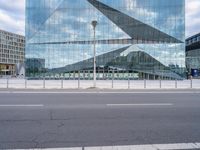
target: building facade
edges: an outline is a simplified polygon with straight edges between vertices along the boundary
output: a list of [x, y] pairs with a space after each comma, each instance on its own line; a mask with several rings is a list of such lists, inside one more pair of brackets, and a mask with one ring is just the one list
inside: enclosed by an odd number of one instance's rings
[[13, 76], [20, 75], [24, 75], [25, 71], [24, 68], [25, 50], [25, 37], [23, 36], [12, 33], [6, 31], [0, 30], [0, 76], [9, 75], [15, 75]]
[[186, 39], [186, 65], [188, 73], [188, 75], [192, 75], [194, 77], [199, 77], [200, 75], [200, 47], [200, 33], [198, 34], [197, 34], [193, 36]]
[[[78, 72], [82, 74], [84, 78], [87, 78], [86, 74], [92, 75], [93, 65], [93, 45], [96, 44], [96, 51], [97, 77], [101, 78], [108, 75], [112, 72], [116, 73], [116, 77], [121, 76], [125, 73], [138, 78], [165, 78], [180, 79], [184, 77], [185, 65], [185, 0], [50, 0], [26, 0], [26, 59], [43, 59], [45, 62], [45, 69], [32, 69], [27, 67], [26, 72], [27, 76], [31, 77], [54, 76], [69, 77], [71, 73], [75, 74]], [[94, 39], [94, 32], [91, 23], [94, 19], [97, 21], [95, 42]]]

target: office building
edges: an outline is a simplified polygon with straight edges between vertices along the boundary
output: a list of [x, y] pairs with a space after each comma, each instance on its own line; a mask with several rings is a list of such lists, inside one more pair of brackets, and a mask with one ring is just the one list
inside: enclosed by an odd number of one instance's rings
[[12, 33], [6, 31], [0, 30], [0, 76], [7, 76], [7, 75], [11, 76], [24, 75], [25, 71], [24, 65], [25, 51], [25, 37], [23, 36]]
[[[52, 76], [52, 75], [64, 77], [71, 73], [93, 73], [94, 43], [96, 44], [96, 68], [97, 74], [106, 74], [113, 71], [118, 74], [129, 73], [141, 79], [145, 78], [156, 79], [160, 78], [169, 79], [182, 79], [185, 75], [185, 0], [74, 0], [26, 0], [26, 59], [41, 59], [45, 60], [45, 71], [40, 69], [36, 69], [32, 71], [27, 67], [27, 75], [32, 77], [47, 76]], [[95, 29], [95, 42], [94, 39], [94, 31], [91, 22], [97, 20], [97, 25]]]
[[186, 39], [186, 65], [188, 73], [188, 75], [192, 75], [194, 77], [199, 77], [200, 75], [200, 47], [200, 33], [198, 34], [197, 34]]

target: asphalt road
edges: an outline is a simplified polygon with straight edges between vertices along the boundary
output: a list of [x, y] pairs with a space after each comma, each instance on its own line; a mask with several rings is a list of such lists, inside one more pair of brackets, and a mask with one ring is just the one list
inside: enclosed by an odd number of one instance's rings
[[184, 92], [166, 92], [130, 93], [122, 93], [118, 92], [108, 93], [55, 93], [35, 93], [19, 91], [17, 92], [6, 92], [0, 92], [0, 149], [11, 148], [50, 148], [61, 147], [94, 146], [119, 145], [152, 144], [177, 143], [200, 142], [200, 93]]

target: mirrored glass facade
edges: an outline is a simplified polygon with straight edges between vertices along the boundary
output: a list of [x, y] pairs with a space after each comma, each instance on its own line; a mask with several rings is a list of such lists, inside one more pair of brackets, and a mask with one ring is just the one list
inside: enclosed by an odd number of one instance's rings
[[[185, 0], [26, 0], [26, 60], [32, 65], [26, 65], [26, 76], [31, 77], [56, 76], [68, 76], [69, 73], [84, 72], [92, 72], [93, 68], [93, 46], [96, 42], [97, 69], [97, 73], [108, 73], [109, 71], [133, 73], [137, 78], [146, 78], [146, 74], [152, 78], [157, 78], [161, 76], [168, 78], [181, 78], [184, 76], [185, 64]], [[94, 31], [91, 22], [95, 19], [98, 23], [96, 27], [96, 40], [94, 43]], [[42, 65], [37, 64], [42, 61]]]

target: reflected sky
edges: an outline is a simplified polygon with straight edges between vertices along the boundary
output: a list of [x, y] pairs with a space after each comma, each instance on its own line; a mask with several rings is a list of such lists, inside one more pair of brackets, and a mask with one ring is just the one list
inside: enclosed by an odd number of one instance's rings
[[[90, 40], [93, 40], [93, 32], [91, 24], [90, 24], [92, 20], [97, 20], [98, 24], [96, 31], [97, 39], [101, 40], [106, 39], [117, 39], [130, 38], [130, 37], [86, 0], [31, 0], [27, 0], [26, 7], [26, 33], [27, 47], [26, 58], [44, 58], [46, 67], [51, 68], [62, 67], [66, 65], [75, 63], [79, 61], [93, 57], [93, 45], [66, 45], [62, 44], [58, 45], [31, 45], [28, 43], [54, 42]], [[185, 7], [184, 0], [109, 0], [101, 0], [99, 1], [118, 10], [128, 15], [162, 31], [182, 41], [185, 39]], [[182, 67], [185, 67], [184, 44], [151, 44], [143, 45], [141, 44], [137, 46], [167, 66], [170, 64], [176, 64]], [[97, 55], [98, 55], [127, 46], [127, 44], [97, 44]]]

